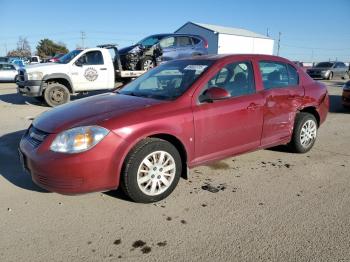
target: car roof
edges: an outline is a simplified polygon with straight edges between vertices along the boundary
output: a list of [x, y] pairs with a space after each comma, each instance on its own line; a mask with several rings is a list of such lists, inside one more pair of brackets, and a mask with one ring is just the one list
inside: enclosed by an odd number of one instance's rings
[[208, 55], [191, 57], [187, 58], [183, 58], [182, 60], [222, 60], [235, 59], [233, 58], [239, 59], [237, 60], [242, 59], [253, 58], [261, 60], [268, 60], [285, 62], [293, 64], [291, 61], [282, 57], [272, 55], [256, 54], [221, 54], [217, 55]]
[[156, 34], [150, 35], [147, 37], [146, 38], [153, 36], [167, 37], [170, 36], [185, 36], [196, 37], [200, 37], [201, 39], [201, 36], [193, 34], [176, 33], [162, 33], [160, 34]]

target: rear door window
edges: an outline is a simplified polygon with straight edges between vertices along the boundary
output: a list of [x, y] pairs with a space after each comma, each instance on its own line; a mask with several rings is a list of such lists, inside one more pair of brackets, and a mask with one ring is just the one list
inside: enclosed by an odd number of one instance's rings
[[297, 85], [299, 81], [299, 77], [297, 72], [295, 68], [291, 65], [279, 62], [267, 61], [260, 61], [259, 64], [261, 74], [263, 82], [264, 89], [268, 89], [281, 88]]
[[289, 76], [289, 85], [291, 86], [298, 85], [299, 83], [299, 76], [297, 70], [292, 66], [288, 64], [287, 64]]
[[201, 40], [195, 37], [192, 37], [192, 40], [194, 44], [195, 45], [199, 44], [201, 41]]
[[191, 46], [192, 44], [191, 38], [186, 36], [178, 36], [180, 37], [176, 37], [177, 41], [177, 46], [182, 47]]

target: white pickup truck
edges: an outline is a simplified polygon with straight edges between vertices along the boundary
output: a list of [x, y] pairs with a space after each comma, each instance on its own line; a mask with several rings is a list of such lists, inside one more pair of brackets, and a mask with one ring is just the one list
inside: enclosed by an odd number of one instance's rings
[[30, 65], [23, 69], [19, 70], [19, 74], [17, 84], [17, 89], [20, 94], [27, 96], [35, 97], [46, 102], [50, 106], [57, 106], [68, 102], [71, 96], [79, 93], [100, 90], [113, 90], [117, 81], [123, 82], [129, 79], [137, 77], [146, 71], [129, 71], [123, 70], [120, 60], [118, 49], [113, 45], [104, 45], [96, 48], [92, 48], [81, 50], [74, 50], [60, 58], [59, 63], [49, 63]]

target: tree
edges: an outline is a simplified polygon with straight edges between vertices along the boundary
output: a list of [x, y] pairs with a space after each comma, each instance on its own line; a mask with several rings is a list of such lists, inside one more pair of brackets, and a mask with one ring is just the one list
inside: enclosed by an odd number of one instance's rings
[[66, 47], [64, 43], [56, 43], [49, 39], [45, 38], [45, 39], [40, 40], [36, 48], [37, 55], [38, 55], [41, 57], [51, 57], [58, 53], [68, 53], [68, 49]]
[[31, 55], [31, 48], [28, 41], [25, 37], [19, 37], [19, 39], [17, 43], [17, 48], [8, 52], [7, 55], [8, 56], [28, 57], [32, 56]]

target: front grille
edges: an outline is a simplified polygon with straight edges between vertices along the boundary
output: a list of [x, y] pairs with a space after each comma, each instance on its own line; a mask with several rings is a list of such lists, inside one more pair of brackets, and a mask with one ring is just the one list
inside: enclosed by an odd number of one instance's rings
[[34, 178], [37, 183], [40, 184], [44, 187], [54, 188], [57, 189], [66, 190], [78, 188], [82, 186], [84, 181], [81, 177], [65, 179], [59, 178], [55, 178], [44, 176], [37, 174], [35, 174]]
[[35, 128], [36, 127], [31, 126], [26, 133], [24, 137], [26, 140], [36, 148], [37, 147], [42, 143], [49, 134], [45, 132]]

